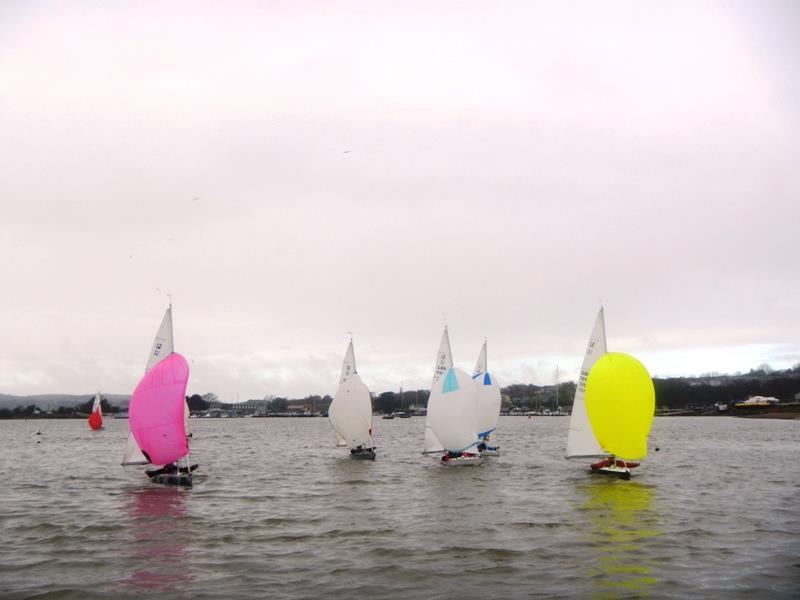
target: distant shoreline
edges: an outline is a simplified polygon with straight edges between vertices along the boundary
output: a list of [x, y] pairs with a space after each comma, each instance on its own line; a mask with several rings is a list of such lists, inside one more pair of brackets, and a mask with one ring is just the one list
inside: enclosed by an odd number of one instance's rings
[[765, 419], [764, 418], [789, 420], [792, 419], [800, 419], [800, 403], [794, 402], [781, 405], [746, 407], [732, 407], [725, 411], [711, 410], [707, 408], [701, 409], [657, 410], [655, 415], [658, 417], [673, 416], [677, 417], [692, 416], [711, 416]]

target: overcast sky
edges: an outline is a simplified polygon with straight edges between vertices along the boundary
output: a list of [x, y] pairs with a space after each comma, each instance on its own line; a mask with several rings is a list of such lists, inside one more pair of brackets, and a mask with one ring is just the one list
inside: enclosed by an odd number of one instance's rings
[[174, 296], [176, 347], [192, 364], [189, 393], [215, 392], [223, 399], [334, 392], [350, 330], [360, 374], [373, 391], [429, 386], [442, 326], [448, 322], [456, 365], [471, 370], [485, 335], [489, 342], [489, 366], [502, 382], [553, 383], [558, 362], [562, 380], [576, 376], [599, 303], [605, 305], [609, 349], [637, 355], [655, 376], [745, 370], [766, 363], [781, 369], [800, 362], [800, 167], [800, 2], [752, 2], [0, 2], [0, 393], [130, 393], [138, 381], [171, 292]]

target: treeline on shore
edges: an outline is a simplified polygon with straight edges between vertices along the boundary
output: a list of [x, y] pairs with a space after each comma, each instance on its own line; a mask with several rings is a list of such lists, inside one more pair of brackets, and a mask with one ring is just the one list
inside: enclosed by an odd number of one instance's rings
[[[777, 398], [782, 402], [792, 402], [800, 399], [800, 363], [791, 369], [774, 371], [765, 366], [745, 374], [728, 375], [711, 374], [695, 377], [654, 378], [657, 407], [661, 409], [686, 409], [724, 404], [729, 405], [752, 396], [769, 396]], [[558, 385], [542, 386], [531, 384], [513, 384], [502, 388], [502, 411], [571, 410], [576, 384], [572, 382], [565, 382]], [[300, 407], [312, 413], [326, 413], [332, 400], [331, 396], [310, 395], [302, 398], [271, 397], [260, 400], [253, 400], [242, 404], [256, 403], [260, 412], [280, 414]], [[423, 389], [400, 392], [387, 391], [373, 396], [373, 410], [378, 413], [419, 410], [427, 406], [430, 390]], [[27, 418], [72, 418], [87, 417], [91, 410], [93, 397], [74, 407], [59, 407], [51, 411], [40, 411], [34, 404], [0, 409], [0, 419]], [[213, 409], [229, 409], [232, 405], [220, 402], [214, 393], [187, 395], [187, 402], [192, 412], [201, 412]], [[104, 414], [115, 414], [121, 409], [102, 398], [101, 405]]]

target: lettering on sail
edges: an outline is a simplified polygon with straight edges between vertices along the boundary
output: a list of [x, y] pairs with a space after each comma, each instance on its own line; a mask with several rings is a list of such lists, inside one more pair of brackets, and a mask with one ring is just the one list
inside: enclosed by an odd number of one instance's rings
[[438, 381], [442, 374], [446, 372], [447, 368], [446, 366], [447, 354], [445, 353], [440, 353], [437, 362], [436, 366], [435, 371], [434, 381]]
[[[582, 368], [580, 374], [578, 382], [578, 388], [580, 392], [585, 392], [586, 383], [588, 376], [589, 372]], [[583, 362], [586, 363], [588, 358], [593, 354], [593, 350], [596, 343], [595, 339], [591, 339], [588, 345], [586, 353], [586, 357]]]
[[349, 363], [345, 363], [343, 369], [343, 373], [341, 379], [341, 383], [343, 383], [347, 381], [352, 373], [352, 365]]

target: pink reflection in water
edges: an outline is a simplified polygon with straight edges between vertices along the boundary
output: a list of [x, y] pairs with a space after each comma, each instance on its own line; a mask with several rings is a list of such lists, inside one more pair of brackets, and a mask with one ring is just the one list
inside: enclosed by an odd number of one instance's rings
[[127, 511], [132, 531], [129, 557], [135, 572], [120, 582], [140, 588], [165, 591], [174, 591], [192, 580], [193, 576], [185, 571], [182, 567], [187, 555], [185, 546], [186, 538], [189, 534], [183, 523], [186, 512], [186, 490], [152, 485], [148, 487], [132, 490], [129, 494]]

